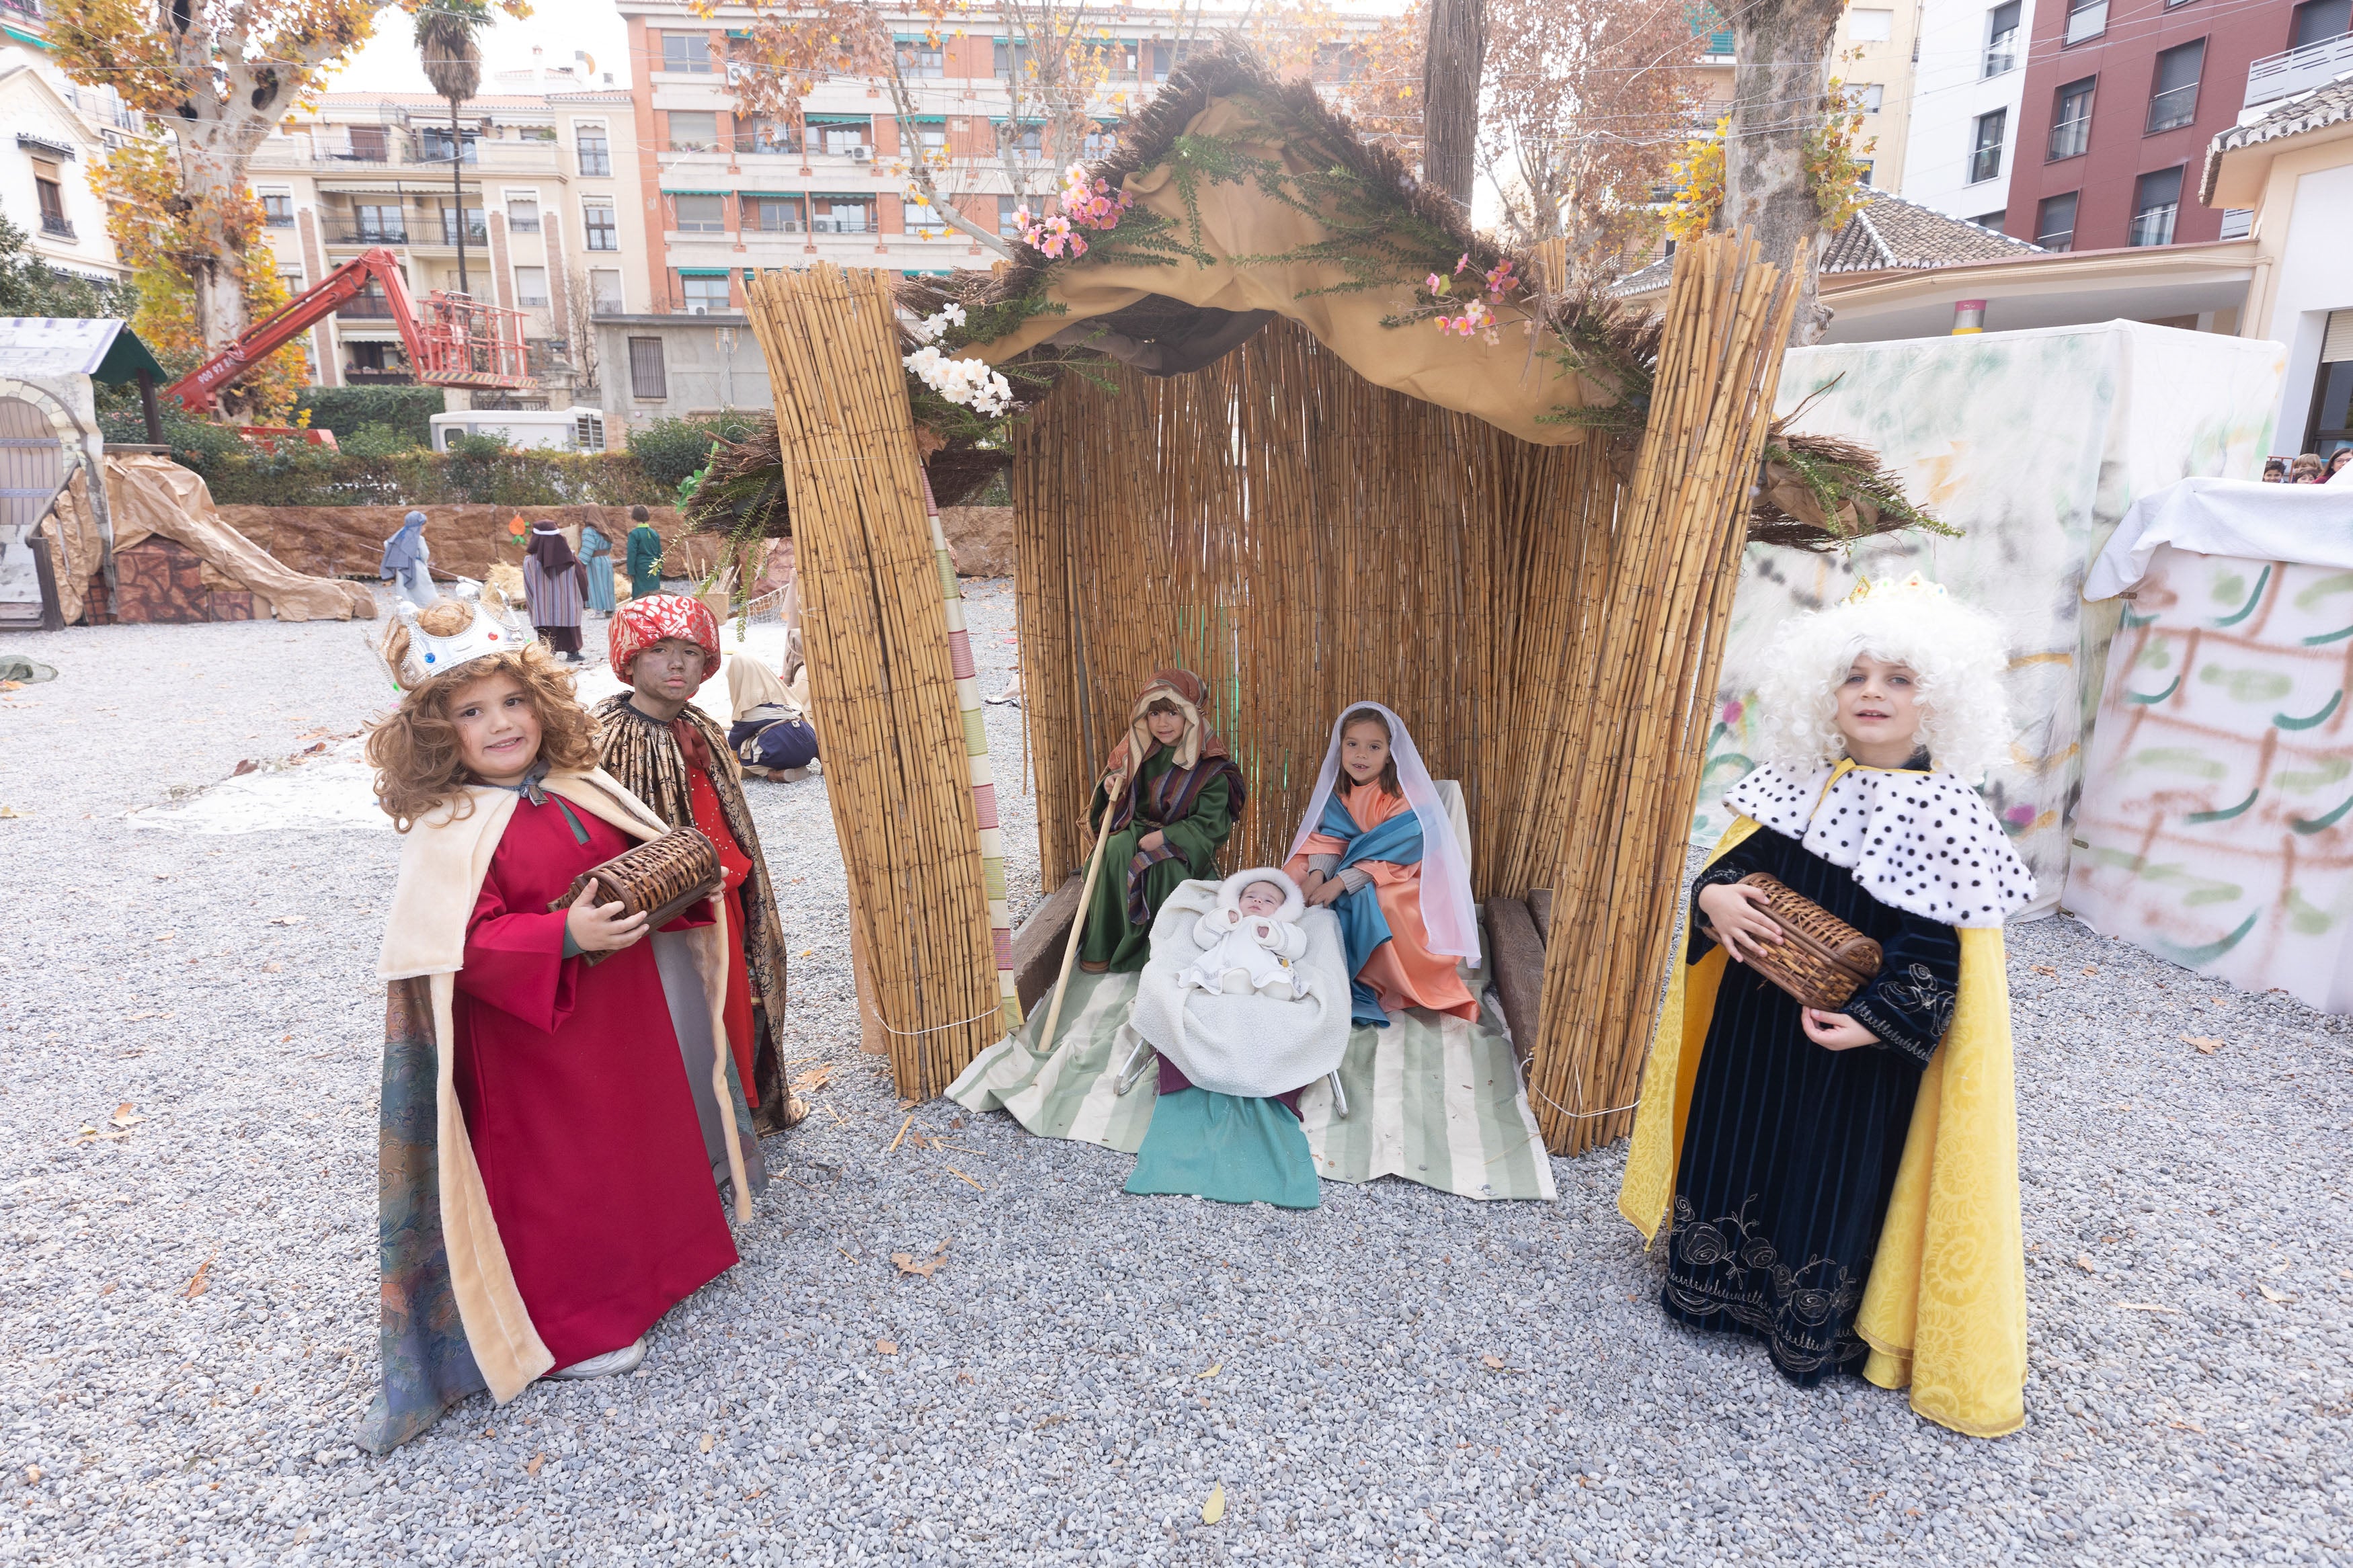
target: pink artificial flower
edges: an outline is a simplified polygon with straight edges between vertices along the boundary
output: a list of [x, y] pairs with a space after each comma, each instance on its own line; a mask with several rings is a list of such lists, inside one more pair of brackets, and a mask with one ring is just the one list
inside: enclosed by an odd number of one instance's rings
[[1444, 281], [1437, 273], [1433, 272], [1427, 276], [1426, 285], [1430, 291], [1435, 293], [1440, 290]]
[[1089, 247], [1087, 243], [1082, 237], [1072, 236], [1070, 242], [1071, 252], [1074, 257], [1083, 255]]
[[1469, 259], [1467, 252], [1461, 255], [1453, 272], [1458, 275], [1469, 266]]

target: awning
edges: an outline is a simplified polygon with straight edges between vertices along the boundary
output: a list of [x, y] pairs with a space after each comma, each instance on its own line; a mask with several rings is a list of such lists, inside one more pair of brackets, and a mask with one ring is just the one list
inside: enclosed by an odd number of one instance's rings
[[739, 199], [747, 201], [757, 200], [782, 200], [798, 202], [805, 199], [803, 193], [790, 192], [747, 191], [738, 192]]
[[830, 193], [814, 192], [810, 194], [810, 200], [842, 202], [871, 202], [881, 193], [871, 192], [853, 193]]
[[0, 31], [12, 39], [46, 51], [51, 47], [44, 37], [26, 32], [13, 26], [0, 22]]
[[730, 274], [730, 269], [703, 268], [682, 267], [675, 268], [680, 277], [727, 278]]
[[804, 116], [804, 123], [813, 126], [825, 126], [870, 128], [871, 115], [839, 115], [809, 114]]
[[729, 193], [724, 190], [696, 188], [683, 188], [663, 187], [661, 194], [670, 195], [701, 195], [723, 196]]

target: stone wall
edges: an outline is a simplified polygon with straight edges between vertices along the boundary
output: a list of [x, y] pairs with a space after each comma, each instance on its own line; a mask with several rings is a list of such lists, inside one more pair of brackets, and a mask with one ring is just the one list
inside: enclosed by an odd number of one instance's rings
[[[310, 574], [375, 580], [386, 540], [398, 530], [407, 509], [396, 506], [286, 508], [227, 504], [217, 509], [224, 520], [289, 568]], [[494, 561], [519, 566], [523, 553], [507, 531], [516, 508], [471, 505], [435, 505], [420, 508], [427, 514], [426, 536], [436, 576], [484, 578]], [[672, 575], [706, 571], [716, 554], [711, 538], [687, 532], [673, 508], [649, 508], [651, 523], [665, 540]], [[632, 524], [626, 506], [574, 505], [523, 509], [526, 522], [551, 521], [568, 527], [593, 521], [613, 542], [617, 563]]]
[[939, 513], [957, 574], [963, 576], [1008, 577], [1014, 572], [1013, 510], [1012, 507], [948, 507]]

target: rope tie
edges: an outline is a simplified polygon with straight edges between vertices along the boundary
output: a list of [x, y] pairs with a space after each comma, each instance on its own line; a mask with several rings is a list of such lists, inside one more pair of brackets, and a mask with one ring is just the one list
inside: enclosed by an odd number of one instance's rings
[[958, 1028], [999, 1015], [1002, 1005], [1001, 999], [998, 1004], [984, 1012], [961, 1020], [927, 1028], [912, 1031], [901, 1031], [890, 1025], [874, 1005], [868, 1004], [867, 1012], [876, 1024], [887, 1033], [901, 1037], [915, 1037]]

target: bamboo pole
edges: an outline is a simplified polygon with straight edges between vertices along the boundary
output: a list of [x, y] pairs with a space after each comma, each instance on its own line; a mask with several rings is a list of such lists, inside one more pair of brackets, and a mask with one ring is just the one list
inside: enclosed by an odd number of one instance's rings
[[1104, 823], [1087, 867], [1079, 901], [1061, 962], [1043, 1034], [1039, 1037], [1041, 1049], [1050, 1050], [1053, 1047], [1071, 969], [1082, 944], [1085, 925], [1094, 896], [1110, 833], [1110, 806], [1107, 803]]

